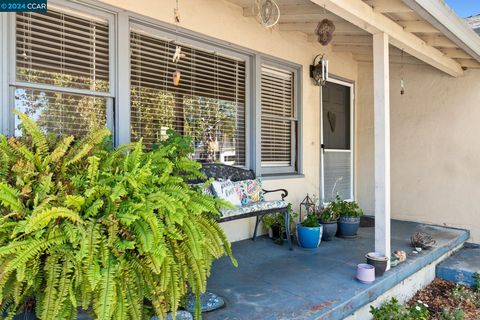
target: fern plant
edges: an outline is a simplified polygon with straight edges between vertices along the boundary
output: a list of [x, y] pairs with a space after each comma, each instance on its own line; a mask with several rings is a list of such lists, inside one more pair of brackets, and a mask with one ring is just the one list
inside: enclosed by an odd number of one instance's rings
[[[38, 319], [76, 319], [79, 308], [88, 310], [95, 319], [144, 319], [153, 315], [163, 318], [169, 310], [175, 314], [182, 296], [190, 292], [198, 297], [205, 289], [212, 262], [227, 253], [236, 266], [228, 240], [215, 220], [219, 208], [223, 203], [190, 187], [186, 181], [200, 176], [199, 164], [187, 158], [191, 145], [188, 140], [170, 132], [171, 136], [153, 151], [145, 152], [141, 141], [112, 150], [106, 142], [111, 133], [106, 129], [96, 130], [77, 142], [72, 135], [55, 139], [46, 136], [33, 121], [19, 112], [23, 134], [21, 139], [0, 137], [0, 314], [9, 319], [34, 304]], [[196, 318], [201, 318], [200, 306], [197, 301]]]

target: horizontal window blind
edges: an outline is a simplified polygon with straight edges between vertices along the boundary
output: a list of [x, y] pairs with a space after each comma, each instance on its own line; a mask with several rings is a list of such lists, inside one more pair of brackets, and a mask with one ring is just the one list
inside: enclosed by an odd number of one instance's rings
[[16, 66], [17, 70], [16, 79], [20, 81], [95, 91], [109, 92], [109, 29], [108, 22], [78, 17], [49, 9], [48, 13], [16, 13]]
[[[187, 55], [176, 64], [171, 61], [177, 46], [172, 42], [131, 30], [131, 129], [133, 142], [141, 138], [148, 147], [164, 139], [167, 129], [173, 129], [182, 134], [192, 136], [195, 146], [195, 158], [204, 161], [219, 161], [230, 164], [245, 165], [245, 61], [182, 45], [182, 52]], [[177, 70], [181, 72], [181, 79], [178, 87], [173, 84], [172, 75]]]
[[[113, 107], [112, 98], [96, 96], [98, 95], [107, 96], [110, 89], [109, 74], [110, 53], [109, 46], [109, 24], [107, 20], [84, 17], [49, 9], [48, 13], [16, 13], [16, 70], [15, 105], [17, 109], [28, 114], [46, 131], [81, 136], [92, 129], [105, 126], [107, 121], [107, 107]], [[16, 123], [16, 132], [18, 135], [18, 117]]]
[[296, 121], [294, 105], [294, 74], [293, 72], [265, 65], [261, 67], [261, 106], [262, 110], [261, 131], [261, 155], [262, 167], [291, 167], [295, 165], [294, 160], [296, 137]]

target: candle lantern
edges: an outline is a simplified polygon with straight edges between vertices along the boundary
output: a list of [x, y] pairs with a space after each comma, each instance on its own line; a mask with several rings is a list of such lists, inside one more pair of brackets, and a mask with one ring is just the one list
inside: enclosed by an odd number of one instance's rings
[[303, 214], [304, 213], [306, 217], [306, 215], [313, 214], [315, 211], [316, 204], [315, 203], [309, 195], [308, 193], [307, 195], [304, 199], [300, 204], [299, 222], [303, 221], [302, 220]]

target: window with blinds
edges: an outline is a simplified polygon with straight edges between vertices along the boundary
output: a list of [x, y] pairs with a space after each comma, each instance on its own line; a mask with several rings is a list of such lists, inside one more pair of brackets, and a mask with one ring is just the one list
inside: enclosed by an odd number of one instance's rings
[[[15, 107], [33, 118], [46, 131], [81, 136], [93, 128], [105, 126], [107, 121], [107, 107], [112, 106], [112, 98], [109, 94], [111, 85], [109, 80], [110, 76], [109, 24], [107, 20], [71, 14], [49, 9], [48, 13], [16, 13], [16, 49]], [[18, 119], [16, 119], [16, 132], [18, 133]]]
[[261, 159], [262, 171], [266, 173], [273, 173], [294, 172], [296, 164], [296, 155], [297, 120], [294, 99], [294, 72], [266, 65], [262, 65], [261, 72]]
[[[176, 47], [175, 43], [132, 30], [130, 42], [131, 54], [131, 140], [135, 141], [141, 138], [147, 146], [151, 146], [165, 138], [168, 129], [172, 129], [182, 134], [192, 136], [195, 149], [194, 158], [207, 162], [220, 162], [233, 165], [245, 165], [245, 76], [246, 70], [245, 61], [196, 48], [182, 45], [182, 52], [187, 55], [177, 65], [171, 61]], [[177, 70], [181, 72], [180, 85], [174, 86], [171, 75]]]

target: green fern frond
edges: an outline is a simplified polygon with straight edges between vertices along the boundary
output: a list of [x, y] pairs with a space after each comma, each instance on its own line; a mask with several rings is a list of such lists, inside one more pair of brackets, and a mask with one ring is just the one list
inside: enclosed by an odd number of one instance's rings
[[[4, 272], [8, 272], [17, 269], [19, 266], [24, 265], [31, 259], [35, 257], [39, 258], [39, 254], [47, 249], [51, 246], [56, 245], [60, 245], [64, 243], [66, 239], [63, 235], [61, 235], [47, 239], [31, 239], [23, 241], [21, 246], [15, 246], [16, 252], [15, 257], [5, 266]], [[4, 248], [1, 248], [0, 251], [3, 251]], [[4, 250], [8, 252], [8, 249]], [[10, 252], [12, 249], [10, 247]], [[21, 251], [19, 250], [21, 247]]]
[[81, 210], [81, 209], [85, 202], [85, 198], [79, 195], [66, 195], [65, 200], [65, 205], [76, 210]]
[[39, 229], [42, 229], [52, 221], [60, 218], [67, 219], [75, 223], [82, 224], [83, 222], [80, 216], [75, 212], [67, 208], [61, 207], [52, 207], [54, 208], [45, 209], [40, 212], [33, 215], [28, 219], [28, 222], [25, 228], [25, 232], [30, 233]]
[[154, 243], [154, 239], [153, 232], [148, 224], [143, 221], [139, 220], [136, 220], [132, 225], [134, 234], [139, 243], [140, 248], [142, 253], [146, 252], [150, 252], [152, 250]]
[[69, 296], [69, 291], [71, 287], [71, 283], [72, 279], [70, 275], [72, 268], [72, 263], [68, 260], [64, 260], [62, 265], [61, 272], [57, 285], [57, 294], [56, 298], [54, 302], [53, 311], [54, 318], [58, 318], [58, 316], [65, 312], [66, 306], [67, 308], [69, 304], [67, 300]]
[[130, 273], [126, 280], [125, 291], [127, 308], [128, 308], [129, 319], [134, 320], [143, 320], [142, 308], [143, 310], [142, 300], [138, 294], [138, 286], [135, 280], [134, 281], [134, 276]]
[[44, 165], [50, 164], [55, 164], [63, 158], [66, 154], [71, 145], [74, 140], [74, 136], [69, 135], [63, 138], [56, 148], [52, 151], [50, 155], [46, 157], [44, 161]]
[[95, 156], [90, 156], [92, 157], [88, 157], [89, 167], [88, 165], [87, 172], [87, 178], [90, 184], [90, 185], [94, 185], [98, 177], [98, 173], [99, 173], [98, 169], [100, 160], [101, 159]]
[[35, 122], [32, 120], [25, 114], [15, 110], [14, 111], [19, 118], [21, 122], [21, 126], [25, 134], [31, 137], [33, 143], [36, 147], [38, 152], [42, 157], [46, 155], [48, 148], [47, 138]]
[[15, 189], [3, 182], [0, 182], [0, 201], [3, 206], [9, 208], [14, 211], [18, 213], [23, 213], [24, 209], [24, 207], [22, 203], [19, 198], [20, 197], [20, 193]]
[[113, 262], [113, 258], [109, 257], [106, 266], [101, 270], [102, 276], [99, 285], [99, 297], [97, 302], [95, 306], [95, 312], [98, 320], [110, 320], [113, 314], [117, 301], [116, 290], [117, 284], [115, 280], [115, 275], [116, 267]]
[[46, 277], [46, 286], [43, 295], [43, 300], [39, 311], [41, 315], [41, 319], [55, 319], [55, 303], [58, 297], [58, 282], [60, 277], [61, 269], [61, 265], [58, 260], [58, 256], [52, 255], [47, 258], [45, 265]]
[[140, 159], [143, 153], [142, 149], [143, 149], [142, 141], [140, 138], [140, 141], [136, 143], [135, 147], [126, 157], [124, 163], [124, 170], [127, 172], [131, 172], [138, 168], [140, 164]]
[[79, 141], [75, 147], [70, 149], [66, 157], [68, 159], [63, 166], [67, 167], [78, 162], [89, 154], [95, 146], [97, 146], [101, 143], [108, 137], [112, 134], [108, 129], [104, 128], [89, 133], [86, 137]]

